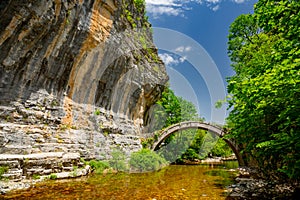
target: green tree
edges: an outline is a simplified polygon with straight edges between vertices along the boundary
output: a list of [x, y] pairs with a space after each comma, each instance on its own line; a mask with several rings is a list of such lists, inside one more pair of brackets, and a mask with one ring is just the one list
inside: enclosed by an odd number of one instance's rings
[[167, 127], [173, 124], [180, 123], [178, 122], [182, 121], [181, 109], [180, 102], [178, 98], [174, 93], [174, 91], [169, 88], [166, 88], [164, 92], [162, 93], [162, 97], [157, 103], [157, 104], [162, 106], [163, 108], [164, 109], [162, 114], [165, 115], [166, 119], [164, 127]]
[[161, 99], [156, 103], [161, 106], [162, 110], [156, 111], [156, 118], [161, 119], [165, 119], [165, 123], [163, 127], [168, 127], [171, 125], [184, 121], [194, 120], [197, 121], [203, 121], [203, 119], [199, 117], [197, 110], [194, 104], [182, 98], [175, 95], [173, 90], [172, 90], [168, 87], [166, 87], [163, 93]]
[[232, 155], [233, 153], [231, 149], [222, 138], [219, 138], [216, 143], [211, 150], [212, 155], [214, 156], [221, 157], [228, 157]]
[[163, 156], [167, 161], [172, 162], [178, 163], [179, 162], [183, 159], [183, 155], [187, 156], [191, 156], [186, 154], [189, 153], [185, 151], [191, 146], [196, 134], [197, 130], [182, 130], [172, 135], [164, 141], [164, 145], [158, 150], [159, 154]]
[[188, 149], [182, 154], [180, 159], [177, 161], [180, 162], [182, 158], [182, 160], [189, 160], [202, 159], [202, 158], [206, 157], [208, 152], [207, 151], [205, 156], [204, 157], [204, 152], [201, 150], [203, 149], [203, 145], [204, 139], [207, 133], [205, 132], [207, 131], [202, 130], [198, 129], [200, 130], [196, 130], [196, 132], [193, 137], [192, 140], [191, 144], [190, 144]]
[[[172, 90], [167, 86], [162, 94], [162, 97], [157, 103], [160, 107], [154, 111], [155, 119], [157, 125], [155, 125], [156, 129], [157, 130], [168, 127], [171, 125], [184, 121], [204, 121], [199, 116], [196, 107], [190, 102], [186, 100], [181, 97], [176, 96]], [[172, 135], [164, 141], [165, 147], [161, 148], [159, 152], [164, 158], [170, 162], [174, 162], [176, 160], [181, 158], [181, 156], [191, 144], [195, 135], [195, 130], [184, 130]], [[164, 121], [163, 126], [160, 122]]]
[[236, 74], [228, 79], [228, 92], [232, 95], [228, 103], [233, 108], [228, 118], [228, 123], [231, 130], [231, 136], [243, 147], [245, 158], [248, 164], [257, 166], [264, 171], [266, 175], [273, 176], [283, 175], [275, 172], [281, 172], [291, 178], [300, 178], [300, 132], [299, 128], [300, 120], [300, 89], [299, 85], [300, 79], [300, 42], [300, 5], [298, 1], [294, 0], [289, 1], [279, 0], [275, 1], [259, 0], [255, 7], [254, 14], [242, 15], [233, 22], [230, 28], [228, 47], [228, 53], [232, 61], [232, 66]]

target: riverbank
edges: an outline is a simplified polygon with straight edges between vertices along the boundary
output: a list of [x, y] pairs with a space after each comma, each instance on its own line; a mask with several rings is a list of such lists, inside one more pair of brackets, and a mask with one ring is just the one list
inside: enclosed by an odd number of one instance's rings
[[228, 190], [229, 194], [226, 200], [245, 200], [243, 199], [252, 200], [265, 200], [270, 199], [291, 200], [300, 200], [300, 186], [299, 182], [290, 182], [286, 181], [282, 182], [278, 181], [271, 181], [263, 179], [258, 177], [256, 171], [250, 168], [239, 168], [239, 176], [235, 179], [236, 183], [228, 187], [227, 192]]

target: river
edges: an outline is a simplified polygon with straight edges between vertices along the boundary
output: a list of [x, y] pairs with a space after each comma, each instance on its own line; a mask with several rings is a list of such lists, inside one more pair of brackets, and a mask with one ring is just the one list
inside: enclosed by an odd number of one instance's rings
[[152, 200], [177, 199], [205, 199], [214, 200], [225, 199], [226, 195], [226, 186], [232, 184], [233, 173], [228, 170], [237, 166], [237, 162], [226, 162], [225, 164], [217, 165], [208, 164], [206, 165], [172, 165], [164, 168], [156, 172], [129, 174], [123, 173], [100, 175], [95, 174], [78, 179], [60, 180], [48, 181], [37, 184], [27, 190], [10, 193], [4, 196], [4, 199], [17, 199], [44, 200], [48, 199], [61, 200], [73, 200], [79, 199], [103, 200], [148, 199]]

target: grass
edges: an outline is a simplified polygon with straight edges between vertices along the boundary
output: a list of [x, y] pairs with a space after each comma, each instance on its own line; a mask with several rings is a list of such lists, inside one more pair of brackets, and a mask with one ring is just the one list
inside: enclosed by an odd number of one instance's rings
[[6, 166], [0, 166], [0, 181], [3, 177], [3, 173], [4, 175], [8, 170], [9, 168]]
[[56, 180], [57, 179], [57, 175], [55, 174], [51, 174], [47, 177], [51, 180]]
[[35, 174], [34, 173], [32, 177], [35, 181], [36, 180], [40, 179], [40, 175]]

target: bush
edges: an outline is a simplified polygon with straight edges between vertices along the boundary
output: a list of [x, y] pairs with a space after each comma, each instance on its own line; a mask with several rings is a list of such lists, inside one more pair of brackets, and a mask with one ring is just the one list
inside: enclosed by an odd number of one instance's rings
[[109, 169], [110, 167], [109, 163], [104, 161], [100, 161], [92, 160], [88, 162], [88, 164], [92, 169], [93, 170], [94, 170], [96, 174], [99, 174], [104, 173], [102, 172], [106, 169]]
[[111, 156], [112, 154], [112, 159], [107, 162], [105, 161], [100, 161], [92, 160], [87, 163], [92, 169], [95, 173], [100, 174], [106, 169], [110, 169], [111, 168], [118, 171], [127, 171], [128, 168], [125, 161], [125, 156], [124, 152], [118, 149], [116, 149], [112, 151]]
[[167, 165], [167, 161], [154, 152], [148, 149], [143, 149], [139, 151], [132, 153], [129, 161], [131, 169], [132, 169], [135, 171], [145, 172], [150, 171], [157, 170], [161, 168], [166, 165]]
[[125, 161], [126, 158], [124, 152], [118, 149], [114, 149], [116, 150], [113, 150], [111, 154], [112, 154], [112, 159], [110, 160], [109, 161], [110, 166], [114, 169], [118, 171], [127, 171], [128, 168]]

